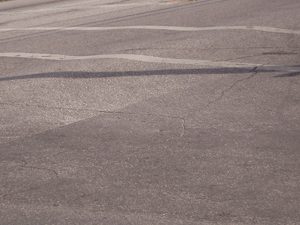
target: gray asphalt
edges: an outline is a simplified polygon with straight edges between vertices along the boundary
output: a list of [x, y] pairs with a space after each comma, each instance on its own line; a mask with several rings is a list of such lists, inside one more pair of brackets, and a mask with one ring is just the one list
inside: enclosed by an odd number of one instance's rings
[[0, 216], [0, 224], [174, 224], [300, 224], [300, 2], [296, 0], [210, 0], [182, 1], [150, 0], [66, 0], [62, 1], [38, 0], [0, 2]]

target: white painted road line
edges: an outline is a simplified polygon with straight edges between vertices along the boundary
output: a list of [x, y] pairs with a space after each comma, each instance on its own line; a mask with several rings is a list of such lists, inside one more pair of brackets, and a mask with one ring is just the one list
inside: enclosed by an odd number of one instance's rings
[[183, 31], [211, 31], [234, 30], [243, 30], [258, 31], [274, 33], [295, 34], [300, 34], [300, 30], [295, 30], [276, 28], [271, 27], [255, 26], [250, 27], [248, 26], [229, 26], [207, 27], [188, 27], [166, 26], [123, 26], [121, 27], [39, 27], [17, 28], [0, 28], [0, 32], [15, 31], [95, 31], [118, 30], [126, 30], [130, 29], [135, 30], [160, 30]]
[[257, 68], [260, 70], [286, 71], [300, 71], [300, 67], [294, 67], [271, 65], [265, 66], [262, 64], [242, 63], [236, 62], [218, 61], [218, 62], [206, 60], [181, 59], [177, 59], [157, 57], [152, 56], [129, 54], [113, 54], [101, 55], [79, 56], [73, 56], [53, 54], [28, 53], [27, 53], [10, 52], [6, 53], [0, 53], [0, 57], [24, 58], [37, 59], [61, 61], [76, 60], [101, 59], [120, 59], [137, 61], [155, 63], [180, 64], [202, 66], [213, 67], [236, 68], [243, 68], [251, 70]]
[[0, 53], [0, 57], [26, 58], [36, 59], [53, 60], [76, 60], [99, 59], [121, 59], [138, 61], [156, 63], [180, 64], [185, 64], [203, 66], [226, 67], [250, 68], [262, 66], [263, 65], [257, 64], [240, 63], [224, 62], [218, 62], [203, 60], [181, 59], [164, 58], [160, 57], [148, 56], [144, 55], [126, 54], [113, 54], [101, 55], [79, 56], [72, 56], [62, 55], [50, 54], [28, 53], [16, 53], [12, 52], [10, 53]]

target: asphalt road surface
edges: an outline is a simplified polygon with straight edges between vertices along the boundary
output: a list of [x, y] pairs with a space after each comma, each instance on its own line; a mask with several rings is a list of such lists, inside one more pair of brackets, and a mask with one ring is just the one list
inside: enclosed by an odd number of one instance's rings
[[135, 225], [158, 224], [182, 225], [203, 224], [300, 224], [300, 4], [299, 0], [202, 0], [188, 1], [142, 0], [12, 0], [0, 3], [0, 224], [90, 224]]

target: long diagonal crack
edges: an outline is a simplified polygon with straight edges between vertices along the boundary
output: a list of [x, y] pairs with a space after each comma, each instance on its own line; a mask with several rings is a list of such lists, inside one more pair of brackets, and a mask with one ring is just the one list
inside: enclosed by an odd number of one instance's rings
[[221, 100], [225, 95], [228, 92], [237, 85], [237, 84], [245, 81], [248, 80], [254, 76], [258, 73], [257, 71], [257, 67], [256, 67], [249, 71], [250, 72], [254, 72], [249, 76], [245, 78], [241, 79], [240, 79], [236, 81], [228, 88], [222, 91], [220, 96], [210, 101], [206, 106], [207, 107], [208, 107], [212, 104], [216, 102]]

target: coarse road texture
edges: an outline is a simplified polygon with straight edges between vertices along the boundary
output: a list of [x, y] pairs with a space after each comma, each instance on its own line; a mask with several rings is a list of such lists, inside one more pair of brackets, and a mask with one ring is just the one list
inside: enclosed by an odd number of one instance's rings
[[147, 225], [160, 224], [178, 225], [245, 224], [300, 224], [300, 0], [206, 0], [184, 1], [150, 0], [12, 0], [0, 2], [0, 224], [63, 224]]

